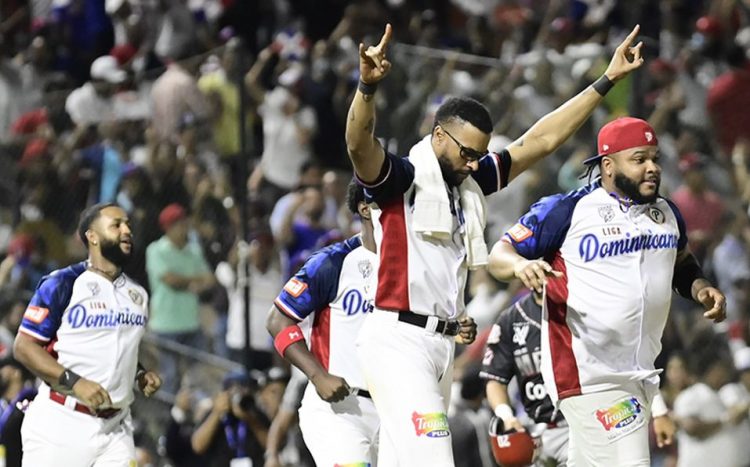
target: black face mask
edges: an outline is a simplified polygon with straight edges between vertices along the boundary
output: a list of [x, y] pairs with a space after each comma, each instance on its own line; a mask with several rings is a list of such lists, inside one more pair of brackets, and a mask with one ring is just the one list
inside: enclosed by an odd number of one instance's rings
[[100, 248], [102, 256], [119, 268], [123, 267], [130, 261], [130, 254], [124, 252], [120, 246], [120, 241], [117, 239], [112, 241], [106, 240], [101, 241], [101, 246]]
[[614, 184], [624, 195], [633, 201], [638, 204], [646, 204], [654, 202], [658, 196], [660, 183], [657, 183], [656, 191], [653, 195], [647, 196], [642, 195], [639, 191], [639, 183], [633, 181], [620, 173], [616, 173], [614, 179]]

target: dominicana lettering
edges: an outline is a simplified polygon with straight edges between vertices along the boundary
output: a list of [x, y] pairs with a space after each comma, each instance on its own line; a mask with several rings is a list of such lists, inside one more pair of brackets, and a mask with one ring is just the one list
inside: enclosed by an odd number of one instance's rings
[[678, 244], [678, 235], [674, 234], [653, 234], [649, 232], [631, 238], [630, 234], [626, 234], [626, 238], [616, 240], [602, 241], [594, 234], [586, 234], [582, 239], [579, 245], [579, 253], [581, 257], [585, 262], [589, 262], [597, 258], [603, 258], [627, 254], [644, 250], [676, 249]]
[[135, 313], [125, 312], [117, 312], [110, 310], [106, 313], [90, 313], [83, 305], [77, 305], [70, 309], [67, 315], [67, 321], [74, 330], [82, 327], [89, 328], [113, 328], [121, 325], [126, 326], [145, 326], [147, 321], [146, 316]]
[[372, 311], [372, 300], [365, 300], [362, 293], [356, 289], [351, 289], [343, 296], [342, 305], [344, 310], [348, 316], [354, 315], [360, 312], [364, 314]]

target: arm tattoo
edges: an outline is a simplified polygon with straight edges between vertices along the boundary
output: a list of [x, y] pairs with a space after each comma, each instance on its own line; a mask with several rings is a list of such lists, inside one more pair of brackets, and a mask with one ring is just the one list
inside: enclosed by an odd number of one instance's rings
[[355, 111], [353, 107], [351, 107], [349, 113], [349, 120], [350, 122], [354, 122], [356, 118], [355, 113]]
[[370, 119], [364, 128], [365, 131], [371, 134], [374, 129], [374, 118], [370, 118]]
[[363, 94], [362, 97], [365, 102], [369, 102], [374, 98], [374, 94]]

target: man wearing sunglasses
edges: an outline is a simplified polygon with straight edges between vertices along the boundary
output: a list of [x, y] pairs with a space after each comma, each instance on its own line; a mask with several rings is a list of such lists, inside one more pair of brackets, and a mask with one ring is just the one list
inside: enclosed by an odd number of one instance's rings
[[381, 420], [378, 466], [454, 466], [450, 431], [447, 420], [455, 343], [471, 343], [476, 337], [476, 325], [466, 314], [463, 298], [468, 270], [487, 266], [487, 248], [483, 241], [486, 218], [485, 196], [499, 190], [534, 163], [553, 152], [582, 125], [614, 83], [642, 65], [641, 44], [630, 47], [638, 31], [637, 26], [619, 46], [602, 78], [536, 123], [524, 135], [499, 154], [487, 152], [493, 125], [485, 106], [470, 98], [458, 97], [447, 99], [436, 112], [432, 132], [411, 149], [407, 158], [387, 154], [373, 134], [377, 83], [387, 75], [391, 66], [385, 54], [393, 30], [389, 24], [379, 44], [369, 47], [360, 44], [360, 83], [349, 110], [346, 132], [347, 148], [359, 182], [365, 186], [366, 201], [375, 204], [372, 214], [380, 263], [374, 310], [367, 318], [358, 336], [358, 355], [367, 385]]

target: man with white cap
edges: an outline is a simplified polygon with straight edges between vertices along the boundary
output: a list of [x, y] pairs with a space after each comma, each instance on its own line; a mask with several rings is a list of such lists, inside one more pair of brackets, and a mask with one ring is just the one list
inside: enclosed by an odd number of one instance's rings
[[66, 101], [65, 107], [72, 121], [78, 126], [84, 126], [94, 124], [111, 119], [114, 111], [114, 106], [112, 98], [119, 84], [123, 83], [127, 77], [127, 73], [120, 68], [115, 58], [109, 55], [98, 57], [92, 64], [90, 70], [91, 79], [82, 86], [71, 92]]
[[725, 318], [725, 296], [705, 279], [701, 268], [688, 248], [684, 220], [673, 202], [659, 196], [660, 174], [658, 140], [652, 127], [641, 119], [625, 117], [614, 120], [603, 127], [598, 134], [598, 154], [586, 161], [590, 173], [597, 166], [602, 176], [581, 189], [540, 199], [493, 247], [488, 266], [490, 273], [500, 280], [520, 279], [526, 286], [544, 295], [542, 326], [542, 374], [548, 394], [561, 410], [570, 426], [569, 464], [579, 466], [649, 466], [648, 419], [653, 415], [659, 445], [671, 443], [674, 430], [663, 401], [658, 395], [659, 372], [653, 365], [661, 349], [661, 338], [669, 311], [673, 287], [680, 295], [694, 300], [705, 308], [704, 317], [719, 322]]

